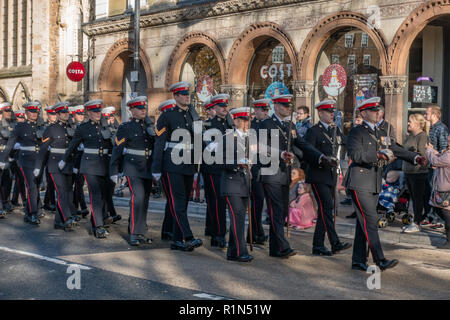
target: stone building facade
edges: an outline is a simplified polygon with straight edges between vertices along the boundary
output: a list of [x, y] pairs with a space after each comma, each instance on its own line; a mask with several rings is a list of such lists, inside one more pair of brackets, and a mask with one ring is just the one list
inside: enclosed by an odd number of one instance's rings
[[28, 98], [38, 100], [44, 105], [50, 105], [58, 101], [58, 94], [62, 100], [69, 100], [75, 103], [84, 102], [85, 82], [76, 83], [69, 80], [66, 75], [66, 65], [72, 61], [79, 61], [86, 62], [88, 58], [87, 52], [88, 39], [82, 32], [82, 24], [89, 21], [91, 2], [90, 0], [0, 0], [0, 101], [12, 101], [15, 109], [20, 107]]

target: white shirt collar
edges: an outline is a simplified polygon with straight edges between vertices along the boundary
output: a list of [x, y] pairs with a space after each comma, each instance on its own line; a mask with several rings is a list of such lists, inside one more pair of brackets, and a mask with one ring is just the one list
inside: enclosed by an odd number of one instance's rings
[[327, 131], [329, 126], [329, 125], [325, 123], [320, 120], [318, 121], [324, 126]]
[[363, 120], [363, 122], [369, 126], [374, 132], [375, 130], [375, 124], [371, 123], [367, 121]]
[[278, 120], [281, 124], [284, 124], [283, 120], [277, 116], [277, 115], [275, 112], [273, 113], [274, 115]]
[[240, 138], [243, 138], [247, 135], [245, 133], [238, 129], [236, 129], [236, 132], [239, 134]]

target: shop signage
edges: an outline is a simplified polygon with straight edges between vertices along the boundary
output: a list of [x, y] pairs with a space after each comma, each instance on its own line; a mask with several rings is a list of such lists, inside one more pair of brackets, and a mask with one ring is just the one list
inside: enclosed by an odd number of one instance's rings
[[[277, 95], [290, 94], [288, 87], [283, 83], [281, 82], [273, 82], [266, 90], [264, 97], [266, 99], [271, 99], [275, 96]], [[273, 115], [273, 104], [271, 101], [271, 108], [269, 111], [269, 115]]]
[[68, 65], [66, 69], [66, 73], [68, 77], [71, 81], [78, 82], [82, 80], [84, 78], [85, 74], [85, 69], [82, 63], [75, 61], [73, 61]]
[[355, 105], [358, 106], [360, 105], [367, 99], [377, 96], [378, 80], [378, 74], [365, 74], [363, 75], [355, 75], [354, 80], [354, 89]]
[[328, 95], [332, 97], [336, 97], [340, 95], [344, 90], [346, 86], [347, 82], [347, 75], [345, 69], [341, 65], [337, 64], [332, 64], [326, 68], [324, 73], [322, 77], [322, 84], [323, 88]]
[[260, 75], [262, 79], [266, 79], [270, 77], [272, 79], [283, 80], [286, 74], [287, 78], [291, 77], [292, 71], [292, 64], [273, 64], [269, 66], [267, 65], [263, 65], [260, 70]]
[[438, 89], [436, 86], [424, 85], [414, 85], [413, 88], [413, 102], [416, 103], [437, 103]]

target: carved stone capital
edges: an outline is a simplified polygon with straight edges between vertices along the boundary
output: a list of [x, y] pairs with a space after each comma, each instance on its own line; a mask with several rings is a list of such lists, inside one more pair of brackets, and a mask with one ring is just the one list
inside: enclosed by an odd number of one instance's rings
[[384, 89], [386, 95], [401, 95], [406, 87], [408, 80], [408, 76], [399, 76], [395, 75], [397, 76], [380, 76], [380, 83], [381, 85]]
[[243, 99], [245, 95], [248, 91], [248, 86], [246, 85], [221, 85], [220, 88], [221, 92], [225, 93], [230, 95], [231, 100], [238, 99]]
[[316, 82], [312, 80], [299, 80], [297, 81], [293, 81], [293, 86], [294, 92], [297, 98], [308, 98], [312, 97], [314, 90]]

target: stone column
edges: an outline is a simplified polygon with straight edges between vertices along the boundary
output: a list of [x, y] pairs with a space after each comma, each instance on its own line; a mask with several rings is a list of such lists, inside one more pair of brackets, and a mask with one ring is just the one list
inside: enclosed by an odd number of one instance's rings
[[239, 84], [235, 84], [233, 85], [222, 85], [221, 84], [220, 89], [222, 93], [225, 93], [230, 95], [231, 104], [231, 108], [235, 108], [239, 107], [246, 106], [247, 102], [246, 101], [246, 97], [248, 90], [248, 86], [246, 85]]
[[22, 0], [17, 0], [17, 46], [16, 50], [17, 58], [17, 66], [21, 66], [22, 64], [22, 39], [23, 35], [22, 24], [22, 19], [26, 18], [22, 16], [22, 7], [23, 3]]
[[32, 40], [32, 4], [31, 0], [27, 0], [27, 8], [26, 23], [27, 33], [26, 39], [27, 43], [26, 48], [26, 65], [31, 66], [32, 62], [31, 60]]
[[13, 1], [9, 0], [11, 1], [8, 1], [8, 20], [7, 27], [8, 31], [7, 33], [8, 49], [7, 66], [8, 68], [13, 66], [14, 44], [13, 46], [14, 30], [14, 14]]
[[396, 75], [394, 76], [380, 76], [381, 85], [384, 89], [385, 95], [385, 120], [392, 124], [395, 129], [397, 141], [402, 142], [403, 126], [403, 94], [407, 84], [408, 80], [408, 75]]
[[0, 26], [0, 69], [3, 68], [4, 60], [4, 49], [5, 51], [4, 44], [4, 28], [3, 30], [4, 24], [4, 3], [3, 0], [0, 4], [0, 21], [1, 19]]
[[312, 98], [314, 91], [314, 90], [316, 83], [314, 80], [295, 80], [297, 81], [293, 81], [293, 87], [295, 96], [296, 106], [294, 107], [304, 106], [308, 106], [311, 110], [312, 104]]

